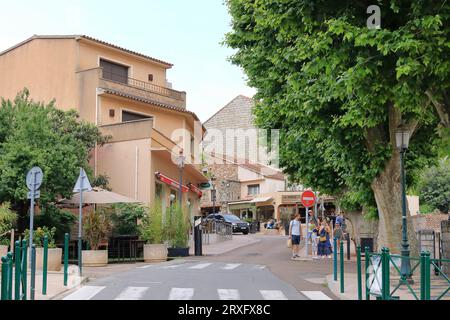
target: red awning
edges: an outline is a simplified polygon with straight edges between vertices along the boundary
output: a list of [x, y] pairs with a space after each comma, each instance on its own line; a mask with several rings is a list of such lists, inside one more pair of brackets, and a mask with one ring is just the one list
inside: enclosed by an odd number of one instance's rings
[[188, 186], [190, 190], [198, 195], [200, 199], [202, 196], [202, 191], [194, 185], [191, 183], [189, 183]]
[[[179, 190], [179, 182], [176, 181], [158, 172], [155, 172], [155, 175], [160, 181], [165, 183]], [[187, 192], [190, 190], [187, 186], [183, 185], [182, 186], [182, 192]]]

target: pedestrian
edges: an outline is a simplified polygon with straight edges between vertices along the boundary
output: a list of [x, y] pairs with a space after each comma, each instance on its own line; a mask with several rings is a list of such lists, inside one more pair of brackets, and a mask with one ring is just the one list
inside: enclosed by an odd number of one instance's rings
[[293, 219], [290, 223], [289, 232], [289, 239], [291, 240], [292, 244], [292, 259], [300, 258], [299, 257], [299, 249], [300, 241], [302, 237], [302, 232], [301, 228], [300, 215], [298, 212], [295, 216], [294, 221]]
[[334, 237], [336, 238], [337, 242], [337, 248], [334, 249], [338, 252], [340, 247], [340, 243], [343, 238], [343, 233], [342, 228], [341, 228], [339, 223], [336, 223], [334, 231]]
[[331, 249], [330, 236], [330, 232], [331, 232], [329, 227], [325, 221], [322, 221], [321, 225], [319, 229], [319, 236], [318, 251], [318, 255], [323, 259], [324, 259], [326, 255], [328, 258], [331, 258], [332, 248]]
[[314, 232], [313, 232], [316, 227], [318, 227], [317, 220], [315, 217], [314, 212], [315, 211], [311, 210], [309, 212], [309, 219], [307, 229], [307, 237], [306, 241], [311, 242], [312, 246], [313, 251], [314, 250], [313, 235]]

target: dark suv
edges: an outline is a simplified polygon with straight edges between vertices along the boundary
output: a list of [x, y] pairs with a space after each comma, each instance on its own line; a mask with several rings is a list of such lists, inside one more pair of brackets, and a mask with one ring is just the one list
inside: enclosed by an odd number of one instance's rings
[[248, 234], [249, 232], [249, 224], [239, 219], [236, 215], [232, 214], [223, 213], [219, 213], [217, 214], [211, 214], [207, 216], [204, 220], [205, 221], [212, 221], [210, 220], [221, 221], [226, 222], [232, 225], [233, 231], [234, 232], [241, 232], [244, 234]]

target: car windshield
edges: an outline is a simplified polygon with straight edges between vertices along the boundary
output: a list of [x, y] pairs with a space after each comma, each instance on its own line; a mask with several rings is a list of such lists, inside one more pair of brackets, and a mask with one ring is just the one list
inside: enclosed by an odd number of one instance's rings
[[223, 215], [224, 219], [228, 222], [240, 222], [240, 220], [237, 216], [233, 215]]

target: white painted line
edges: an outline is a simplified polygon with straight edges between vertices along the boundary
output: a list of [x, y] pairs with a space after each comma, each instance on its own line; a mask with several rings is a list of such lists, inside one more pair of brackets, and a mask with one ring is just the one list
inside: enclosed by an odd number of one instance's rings
[[240, 295], [238, 290], [234, 289], [217, 289], [220, 301], [221, 300], [240, 300]]
[[172, 288], [170, 292], [168, 300], [191, 300], [193, 296], [194, 292], [194, 289], [192, 288]]
[[278, 290], [259, 290], [265, 301], [266, 300], [288, 300], [286, 296], [284, 295], [282, 291]]
[[144, 269], [155, 266], [156, 265], [147, 265], [138, 267], [136, 268], [140, 269]]
[[222, 268], [222, 269], [227, 270], [231, 270], [236, 268], [242, 264], [239, 263], [235, 263], [237, 264], [227, 264], [223, 267]]
[[71, 294], [63, 298], [63, 300], [89, 300], [92, 298], [101, 291], [107, 287], [104, 286], [85, 286]]
[[326, 295], [321, 291], [301, 291], [301, 293], [311, 300], [332, 300], [331, 298]]
[[262, 265], [255, 265], [254, 268], [259, 269], [261, 270], [266, 268], [266, 266]]
[[177, 264], [160, 267], [163, 269], [169, 269], [176, 268], [181, 266], [185, 266], [187, 264], [181, 263], [179, 264]]
[[207, 267], [213, 263], [201, 263], [190, 267], [189, 269], [202, 269]]
[[116, 300], [140, 300], [148, 289], [150, 289], [147, 287], [128, 287], [120, 293], [115, 299]]

